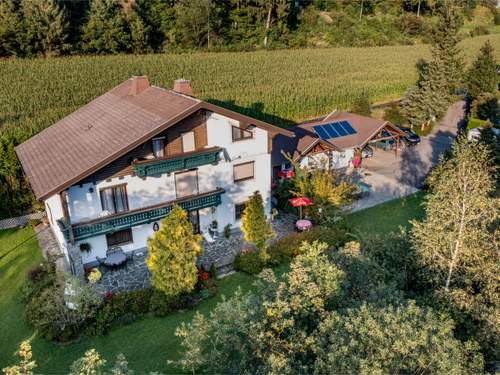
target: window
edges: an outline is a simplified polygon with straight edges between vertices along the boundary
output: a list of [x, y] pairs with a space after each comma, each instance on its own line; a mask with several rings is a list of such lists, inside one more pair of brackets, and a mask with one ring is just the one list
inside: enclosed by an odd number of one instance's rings
[[234, 126], [232, 126], [232, 138], [233, 142], [243, 140], [249, 139], [253, 138], [253, 133], [247, 130]]
[[252, 161], [253, 162], [249, 162], [236, 165], [233, 166], [234, 182], [244, 181], [249, 179], [253, 179], [254, 177], [254, 162]]
[[194, 195], [198, 194], [198, 183], [197, 170], [192, 170], [184, 172], [176, 173], [175, 180], [176, 194], [177, 198]]
[[243, 213], [246, 206], [246, 202], [243, 203], [235, 204], [235, 220], [240, 220], [241, 218]]
[[113, 214], [128, 211], [128, 202], [126, 189], [126, 185], [123, 184], [103, 189], [100, 190], [101, 203], [103, 211], [107, 211], [109, 214]]
[[161, 138], [154, 138], [152, 141], [152, 146], [153, 154], [155, 158], [160, 158], [164, 156], [164, 150], [165, 138], [163, 137]]
[[195, 150], [195, 139], [194, 132], [181, 133], [182, 141], [183, 152], [190, 152]]
[[131, 228], [123, 230], [122, 230], [112, 233], [110, 233], [106, 234], [106, 239], [108, 248], [111, 248], [117, 246], [126, 244], [134, 242], [133, 241], [132, 232]]

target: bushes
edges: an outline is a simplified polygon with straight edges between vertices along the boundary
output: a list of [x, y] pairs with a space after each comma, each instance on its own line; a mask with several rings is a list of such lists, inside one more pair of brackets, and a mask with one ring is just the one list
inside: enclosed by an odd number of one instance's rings
[[255, 250], [244, 250], [237, 255], [234, 262], [234, 266], [236, 270], [242, 271], [251, 274], [256, 274], [260, 273], [266, 264], [263, 260], [259, 251]]
[[29, 270], [28, 279], [23, 288], [23, 292], [26, 303], [25, 315], [28, 323], [35, 328], [40, 336], [48, 340], [66, 342], [76, 339], [83, 331], [86, 335], [95, 336], [102, 335], [115, 325], [128, 324], [148, 314], [152, 314], [156, 316], [164, 316], [176, 310], [191, 308], [203, 300], [212, 297], [216, 292], [215, 280], [205, 271], [199, 270], [195, 290], [190, 293], [185, 293], [175, 297], [170, 297], [159, 291], [150, 288], [126, 292], [116, 293], [108, 292], [103, 296], [99, 295], [91, 284], [81, 284], [79, 280], [75, 278], [68, 283], [57, 276], [52, 263], [46, 262]]
[[257, 251], [244, 251], [236, 256], [235, 265], [235, 269], [251, 274], [259, 274], [265, 266], [269, 265], [273, 266], [289, 262], [295, 257], [301, 253], [302, 245], [304, 241], [311, 243], [317, 240], [324, 242], [330, 247], [338, 248], [348, 241], [350, 235], [342, 228], [333, 228], [315, 227], [308, 231], [290, 234], [274, 242], [269, 246], [268, 251], [270, 258], [268, 262], [264, 262]]

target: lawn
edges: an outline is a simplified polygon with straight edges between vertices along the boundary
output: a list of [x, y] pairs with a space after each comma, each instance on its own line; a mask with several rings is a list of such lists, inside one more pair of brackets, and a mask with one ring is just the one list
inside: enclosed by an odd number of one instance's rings
[[400, 226], [410, 228], [410, 220], [415, 219], [421, 219], [424, 214], [424, 210], [422, 204], [424, 197], [424, 192], [419, 192], [400, 199], [396, 199], [349, 215], [347, 219], [350, 227], [354, 228], [361, 233], [370, 234], [382, 234], [394, 231], [398, 231]]
[[[180, 352], [179, 341], [174, 334], [176, 327], [182, 322], [189, 322], [197, 311], [207, 315], [222, 297], [232, 295], [239, 285], [244, 290], [252, 290], [253, 277], [240, 273], [236, 273], [219, 281], [218, 296], [203, 302], [194, 310], [176, 313], [163, 318], [149, 317], [126, 326], [117, 327], [104, 337], [87, 337], [68, 345], [54, 344], [35, 337], [33, 341], [33, 351], [38, 363], [38, 371], [42, 373], [65, 373], [73, 361], [81, 356], [88, 348], [96, 348], [108, 362], [113, 362], [116, 354], [123, 353], [127, 358], [131, 368], [139, 372], [160, 371], [164, 373], [179, 373], [179, 369], [168, 363], [167, 360], [177, 360]], [[23, 306], [19, 298], [19, 288], [30, 266], [40, 261], [39, 250], [31, 228], [15, 230], [0, 231], [0, 288], [1, 292], [0, 303], [2, 335], [0, 335], [0, 368], [12, 362], [13, 356], [19, 342], [31, 336], [32, 332], [22, 318]], [[408, 197], [388, 202], [350, 215], [348, 221], [352, 227], [363, 233], [383, 233], [398, 230], [399, 225], [409, 227], [409, 219], [422, 217], [423, 211], [420, 205], [423, 198], [423, 193], [418, 193]], [[9, 252], [15, 245], [26, 240], [22, 246]]]

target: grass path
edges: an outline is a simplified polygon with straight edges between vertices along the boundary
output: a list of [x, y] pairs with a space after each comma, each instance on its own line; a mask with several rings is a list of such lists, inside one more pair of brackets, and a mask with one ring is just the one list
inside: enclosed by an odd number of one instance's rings
[[[45, 374], [62, 374], [67, 372], [72, 362], [81, 356], [88, 348], [96, 348], [109, 363], [113, 362], [117, 353], [124, 353], [131, 367], [138, 373], [157, 371], [168, 374], [181, 372], [166, 360], [177, 360], [180, 352], [179, 341], [174, 334], [176, 327], [183, 322], [189, 322], [197, 311], [207, 315], [222, 297], [232, 295], [239, 285], [244, 290], [252, 290], [253, 277], [240, 273], [236, 273], [219, 281], [218, 296], [203, 302], [194, 310], [175, 313], [164, 318], [148, 317], [129, 325], [117, 327], [105, 336], [84, 338], [77, 342], [66, 345], [54, 344], [38, 338], [33, 339], [33, 351], [38, 363], [38, 371]], [[29, 228], [15, 230], [0, 231], [0, 325], [2, 334], [0, 338], [0, 368], [12, 363], [14, 353], [20, 341], [31, 336], [32, 332], [23, 319], [23, 306], [19, 298], [19, 289], [25, 277], [26, 270], [41, 260], [36, 240], [32, 239], [33, 231]], [[420, 206], [423, 196], [422, 192], [408, 197], [388, 202], [353, 214], [348, 219], [353, 228], [362, 233], [377, 233], [382, 234], [389, 231], [397, 230], [400, 225], [408, 226], [408, 220], [422, 217], [423, 212]], [[8, 252], [15, 244], [30, 239], [13, 252]]]

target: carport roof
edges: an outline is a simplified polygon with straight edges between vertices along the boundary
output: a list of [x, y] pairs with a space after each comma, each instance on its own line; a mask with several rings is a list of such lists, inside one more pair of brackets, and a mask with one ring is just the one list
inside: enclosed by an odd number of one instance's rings
[[352, 127], [356, 130], [355, 134], [328, 139], [327, 141], [334, 146], [342, 150], [352, 148], [362, 148], [385, 127], [388, 127], [392, 131], [404, 137], [404, 133], [390, 122], [377, 119], [348, 112], [332, 112], [332, 113], [319, 119], [313, 121], [300, 124], [298, 127], [307, 131], [311, 134], [315, 134], [313, 127], [319, 125], [340, 121], [348, 121]]

